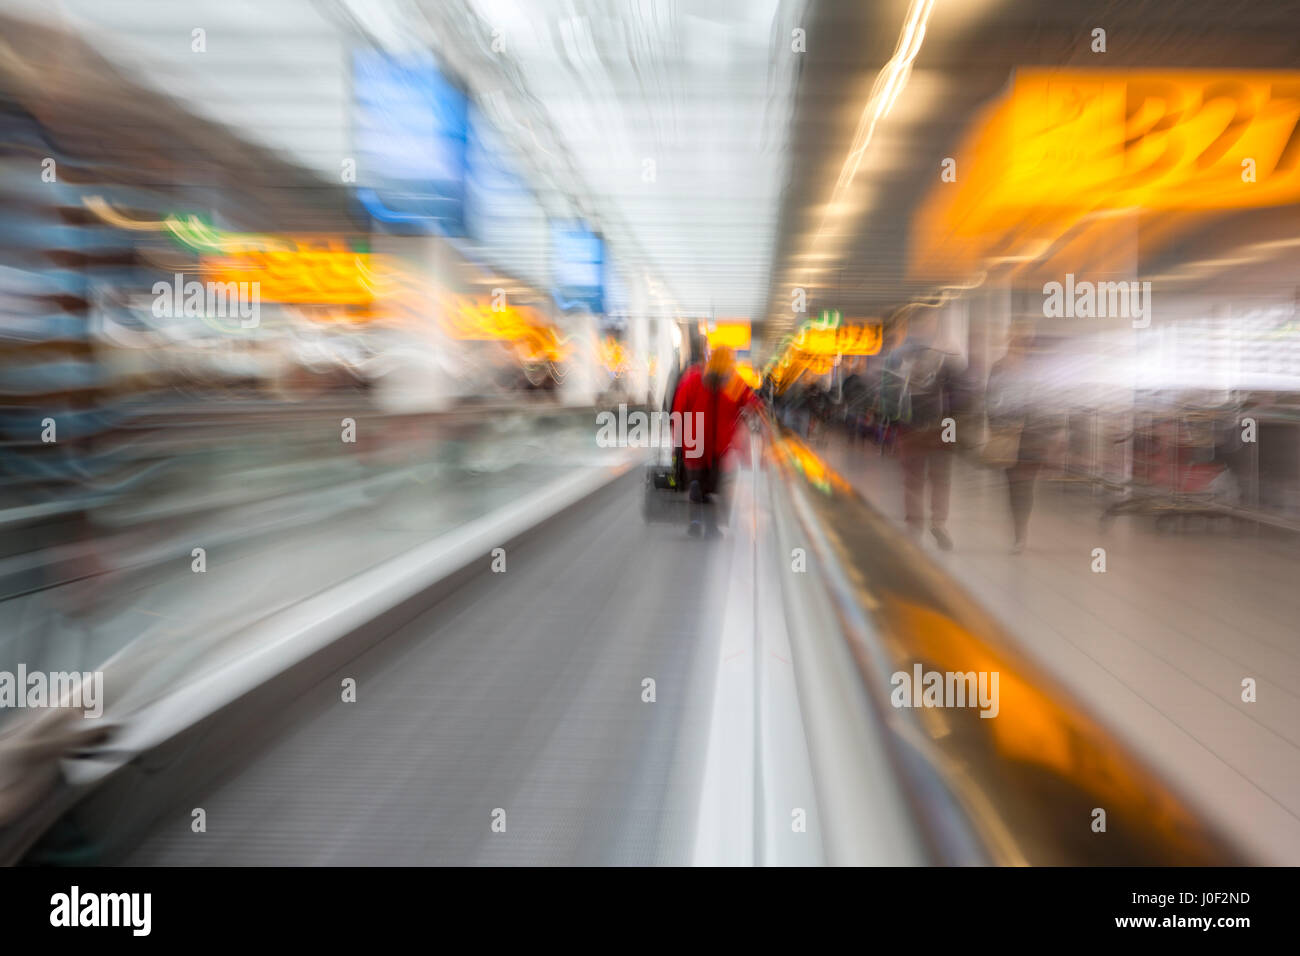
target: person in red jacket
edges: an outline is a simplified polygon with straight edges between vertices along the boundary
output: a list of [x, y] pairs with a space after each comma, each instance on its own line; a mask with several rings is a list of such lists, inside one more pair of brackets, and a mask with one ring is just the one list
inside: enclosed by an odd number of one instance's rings
[[735, 373], [733, 352], [725, 346], [713, 350], [704, 369], [694, 366], [686, 372], [678, 386], [673, 404], [676, 446], [682, 449], [690, 502], [689, 535], [717, 534], [716, 502], [710, 500], [719, 494], [722, 460], [732, 445], [742, 410], [760, 405], [758, 397]]

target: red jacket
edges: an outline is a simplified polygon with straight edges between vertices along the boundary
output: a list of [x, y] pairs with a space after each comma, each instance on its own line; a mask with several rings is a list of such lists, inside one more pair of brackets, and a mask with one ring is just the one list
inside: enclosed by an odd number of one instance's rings
[[694, 365], [682, 376], [673, 401], [675, 443], [682, 448], [686, 468], [698, 468], [716, 465], [732, 446], [741, 412], [746, 405], [758, 406], [758, 396], [734, 373], [718, 389], [710, 388], [700, 367]]

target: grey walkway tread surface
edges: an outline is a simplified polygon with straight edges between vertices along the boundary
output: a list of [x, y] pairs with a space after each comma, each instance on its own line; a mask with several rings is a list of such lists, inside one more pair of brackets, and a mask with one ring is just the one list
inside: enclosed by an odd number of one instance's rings
[[[127, 860], [128, 865], [650, 864], [688, 862], [695, 825], [695, 797], [707, 733], [705, 699], [717, 646], [718, 594], [730, 555], [728, 540], [691, 540], [678, 525], [642, 525], [638, 482], [627, 477], [506, 555], [505, 573], [484, 573], [309, 692], [315, 710], [192, 804], [206, 811], [207, 832], [193, 833], [190, 808], [165, 814]], [[344, 703], [340, 686], [344, 676], [357, 680], [357, 701]], [[642, 702], [642, 679], [656, 680], [656, 703]], [[492, 832], [493, 813], [505, 810], [505, 832]]]

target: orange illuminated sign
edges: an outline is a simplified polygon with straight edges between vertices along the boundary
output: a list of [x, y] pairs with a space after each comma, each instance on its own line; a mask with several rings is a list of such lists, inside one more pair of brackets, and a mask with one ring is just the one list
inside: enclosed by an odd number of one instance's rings
[[307, 304], [368, 305], [374, 298], [374, 291], [368, 279], [370, 271], [370, 255], [347, 250], [298, 248], [286, 250], [244, 250], [227, 256], [204, 256], [201, 263], [204, 275], [218, 282], [258, 282], [261, 301]]
[[1215, 210], [1287, 204], [1300, 201], [1300, 72], [1150, 70], [1146, 71], [1036, 70], [1018, 70], [1008, 95], [987, 111], [956, 153], [956, 181], [937, 184], [917, 218], [912, 266], [920, 271], [939, 262], [972, 266], [984, 258], [1036, 258], [1084, 219], [1122, 210]]
[[626, 371], [630, 364], [630, 357], [625, 347], [617, 339], [608, 336], [597, 345], [597, 353], [602, 366], [612, 375], [619, 375]]
[[716, 348], [720, 346], [729, 347], [735, 351], [748, 351], [751, 344], [751, 327], [749, 321], [720, 321], [706, 332], [707, 340], [710, 348]]
[[1155, 208], [1225, 208], [1276, 204], [1300, 200], [1300, 73], [1243, 73], [1158, 71], [1111, 74], [1077, 70], [1060, 72], [1028, 71], [1018, 73], [1007, 114], [1012, 144], [1011, 163], [999, 180], [999, 200], [1020, 207], [1074, 203]]
[[873, 355], [880, 352], [882, 344], [882, 326], [878, 323], [865, 323], [848, 321], [836, 328], [804, 327], [794, 339], [793, 347], [811, 356], [857, 355]]
[[[514, 306], [501, 304], [488, 297], [459, 296], [446, 298], [443, 302], [444, 313], [442, 317], [444, 326], [453, 338], [471, 341], [506, 341], [512, 343], [522, 359], [529, 361], [559, 361], [565, 357], [567, 350], [555, 331], [536, 310], [525, 306]], [[606, 346], [601, 347], [601, 360], [609, 358]]]
[[[381, 318], [398, 322], [401, 315], [414, 316], [416, 321], [427, 322], [431, 314], [451, 337], [459, 340], [506, 342], [522, 362], [562, 361], [571, 350], [543, 314], [532, 308], [507, 305], [485, 296], [456, 296], [445, 292], [397, 259], [350, 250], [342, 240], [326, 238], [307, 243], [278, 237], [230, 238], [199, 235], [197, 239], [223, 251], [201, 257], [201, 269], [206, 278], [218, 282], [256, 283], [261, 301], [344, 308], [307, 310], [313, 319], [369, 322]], [[625, 361], [615, 354], [610, 361]]]
[[761, 377], [750, 363], [741, 362], [736, 364], [735, 369], [736, 375], [752, 389], [757, 389], [761, 387], [762, 383]]

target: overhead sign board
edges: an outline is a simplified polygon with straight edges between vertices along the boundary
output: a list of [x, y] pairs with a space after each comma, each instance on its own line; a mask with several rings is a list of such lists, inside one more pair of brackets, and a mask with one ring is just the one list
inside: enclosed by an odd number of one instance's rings
[[881, 323], [856, 320], [848, 320], [837, 327], [827, 328], [806, 327], [793, 339], [793, 347], [809, 355], [820, 356], [851, 355], [874, 355], [880, 352], [883, 339]]
[[455, 235], [464, 233], [464, 216], [469, 102], [466, 94], [441, 73], [429, 55], [398, 56], [368, 48], [354, 51], [352, 61], [354, 147], [357, 155], [357, 197], [374, 218], [393, 227]]
[[747, 320], [719, 320], [708, 329], [707, 338], [710, 348], [716, 348], [720, 346], [726, 346], [737, 352], [749, 351], [751, 344], [751, 323]]
[[580, 223], [554, 222], [552, 228], [553, 284], [557, 301], [565, 310], [582, 307], [596, 315], [605, 312], [605, 246], [602, 238]]
[[940, 262], [974, 266], [985, 258], [1034, 258], [1087, 217], [1094, 221], [1116, 211], [1149, 210], [1205, 211], [1290, 204], [1300, 200], [1300, 72], [1239, 71], [1030, 69], [1017, 71], [1009, 93], [983, 115], [955, 153], [955, 180], [936, 184], [914, 223], [913, 272]]

